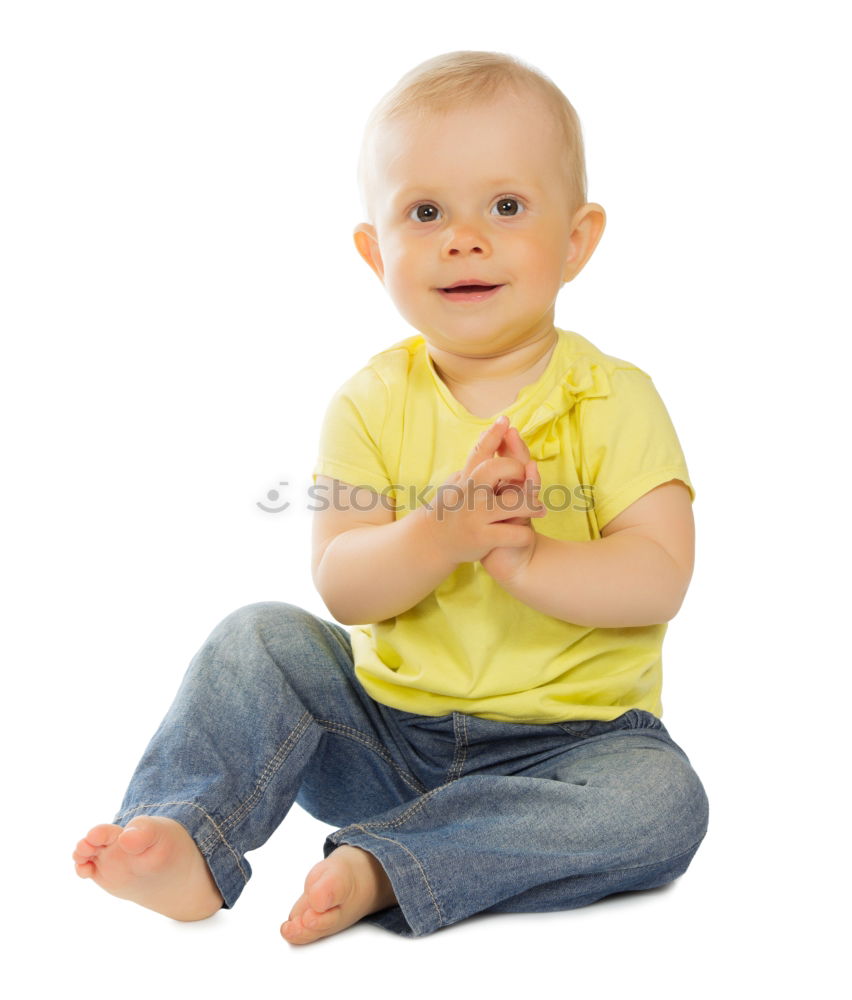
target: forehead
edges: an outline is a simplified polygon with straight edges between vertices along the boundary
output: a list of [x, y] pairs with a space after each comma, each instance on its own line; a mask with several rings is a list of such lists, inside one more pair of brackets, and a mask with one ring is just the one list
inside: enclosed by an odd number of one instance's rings
[[506, 94], [483, 103], [444, 111], [420, 111], [380, 124], [373, 135], [371, 165], [378, 192], [383, 199], [413, 186], [463, 182], [480, 178], [514, 177], [544, 184], [559, 175], [564, 141], [554, 113], [540, 96], [532, 94]]

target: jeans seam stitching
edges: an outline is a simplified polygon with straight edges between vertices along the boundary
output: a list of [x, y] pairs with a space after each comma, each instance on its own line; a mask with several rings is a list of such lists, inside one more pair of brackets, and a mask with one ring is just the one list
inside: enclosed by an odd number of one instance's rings
[[394, 844], [405, 852], [414, 862], [420, 870], [421, 875], [426, 886], [432, 903], [438, 915], [439, 925], [443, 926], [445, 920], [439, 902], [427, 875], [424, 867], [422, 863], [417, 857], [408, 847], [397, 840], [389, 837], [383, 837], [369, 830], [363, 824], [353, 824], [354, 828], [359, 829], [365, 834]]
[[[263, 794], [271, 781], [309, 725], [311, 715], [306, 711], [288, 736], [267, 763], [256, 782], [252, 792], [230, 815], [223, 820], [221, 825], [223, 830], [233, 829], [255, 805], [258, 800]], [[208, 837], [203, 847], [208, 847], [212, 838]]]
[[460, 751], [459, 729], [460, 727], [458, 713], [453, 713], [454, 745], [454, 756], [446, 775], [446, 780], [451, 781], [455, 779], [456, 775], [455, 773]]
[[463, 755], [459, 767], [459, 778], [461, 775], [465, 764], [470, 743], [469, 739], [468, 718], [466, 715], [462, 714], [462, 720], [464, 740]]
[[397, 764], [382, 744], [368, 735], [352, 727], [331, 720], [315, 719], [317, 723], [329, 731], [361, 743], [376, 754], [394, 769], [407, 786], [419, 794], [425, 793], [426, 789], [415, 777]]
[[438, 792], [447, 787], [451, 783], [448, 783], [435, 788], [424, 794], [401, 814], [394, 819], [390, 820], [369, 822], [361, 824], [355, 824], [366, 831], [368, 827], [378, 829], [390, 829], [398, 827], [418, 811]]
[[447, 775], [447, 781], [453, 781], [459, 778], [466, 759], [467, 751], [467, 721], [466, 716], [462, 713], [454, 713], [453, 719], [455, 740], [456, 744], [455, 749], [454, 758]]
[[[172, 800], [159, 802], [139, 804], [119, 814], [115, 820], [120, 820], [142, 809], [146, 809], [177, 805], [189, 806], [200, 811], [211, 825], [221, 841], [233, 856], [244, 883], [248, 884], [248, 876], [244, 870], [239, 856], [211, 815], [201, 806], [194, 802], [183, 800]], [[212, 842], [215, 841], [215, 836], [210, 835], [202, 842], [197, 844], [198, 849], [206, 859]]]

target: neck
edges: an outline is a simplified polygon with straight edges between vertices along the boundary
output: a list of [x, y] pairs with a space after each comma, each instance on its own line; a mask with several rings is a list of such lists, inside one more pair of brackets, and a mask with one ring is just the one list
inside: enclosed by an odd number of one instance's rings
[[515, 383], [522, 385], [534, 381], [546, 368], [557, 342], [558, 336], [554, 328], [550, 326], [525, 342], [495, 354], [471, 356], [458, 353], [428, 344], [428, 352], [439, 376], [450, 389], [485, 389], [489, 387]]

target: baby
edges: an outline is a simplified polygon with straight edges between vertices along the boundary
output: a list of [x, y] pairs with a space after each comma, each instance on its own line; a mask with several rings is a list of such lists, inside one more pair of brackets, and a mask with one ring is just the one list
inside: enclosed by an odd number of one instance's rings
[[217, 626], [192, 661], [179, 691], [133, 777], [116, 822], [92, 828], [73, 853], [77, 872], [108, 891], [179, 920], [199, 920], [234, 904], [251, 874], [245, 854], [267, 841], [294, 801], [335, 828], [280, 931], [291, 944], [311, 943], [364, 919], [407, 937], [423, 935], [478, 913], [568, 910], [619, 892], [662, 886], [684, 873], [707, 830], [708, 805], [701, 781], [661, 721], [661, 648], [667, 622], [678, 612], [693, 572], [693, 490], [677, 435], [652, 381], [642, 370], [553, 325], [556, 295], [587, 263], [605, 228], [604, 210], [587, 201], [581, 132], [573, 107], [549, 79], [511, 56], [459, 51], [430, 60], [406, 75], [373, 111], [364, 139], [359, 175], [367, 219], [355, 231], [355, 245], [416, 333], [377, 354], [336, 392], [326, 412], [314, 480], [313, 579], [335, 621], [321, 619], [294, 605], [272, 602], [240, 608]]

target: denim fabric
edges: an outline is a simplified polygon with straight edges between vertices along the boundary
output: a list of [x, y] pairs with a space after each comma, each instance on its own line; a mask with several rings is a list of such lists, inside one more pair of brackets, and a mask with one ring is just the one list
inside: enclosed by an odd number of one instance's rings
[[355, 678], [348, 630], [295, 606], [271, 601], [240, 608], [217, 626], [192, 661], [173, 704], [140, 761], [115, 822], [125, 826], [134, 815], [165, 815], [180, 821], [198, 843], [228, 908], [234, 905], [252, 872], [244, 855], [267, 841], [295, 800], [318, 819], [339, 828], [324, 843], [325, 856], [342, 843], [358, 846], [376, 856], [391, 880], [399, 904], [364, 919], [406, 936], [421, 936], [480, 912], [545, 911], [583, 906], [612, 893], [658, 887], [684, 873], [707, 830], [708, 803], [701, 781], [658, 717], [633, 709], [611, 722], [570, 722], [536, 725], [491, 721], [459, 713], [433, 718], [399, 711], [372, 701]]

